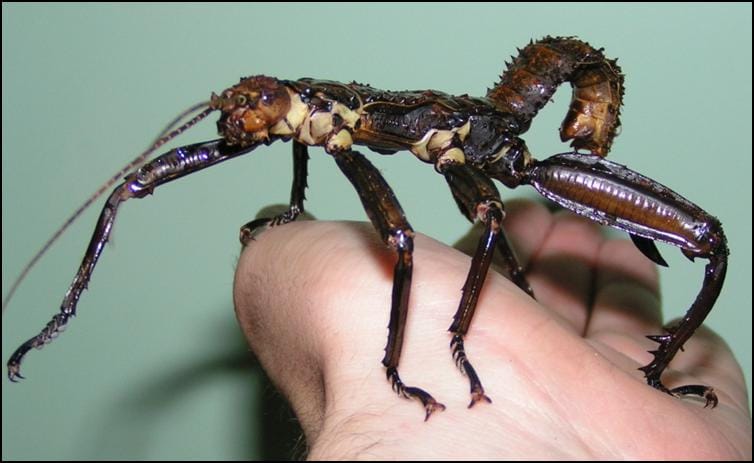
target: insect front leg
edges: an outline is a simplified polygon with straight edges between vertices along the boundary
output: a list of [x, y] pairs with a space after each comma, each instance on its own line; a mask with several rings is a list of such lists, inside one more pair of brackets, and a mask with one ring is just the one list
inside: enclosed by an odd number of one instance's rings
[[422, 389], [405, 385], [400, 378], [397, 369], [402, 347], [407, 316], [413, 264], [412, 258], [414, 233], [401, 207], [392, 190], [379, 172], [361, 153], [351, 150], [344, 150], [333, 154], [338, 165], [355, 188], [372, 223], [385, 243], [396, 250], [398, 258], [394, 270], [394, 275], [388, 339], [382, 364], [387, 368], [387, 377], [390, 381], [395, 392], [405, 397], [419, 400], [425, 408], [425, 421], [434, 411], [446, 409], [444, 405], [438, 402], [428, 393]]
[[126, 177], [126, 181], [114, 189], [103, 208], [79, 269], [62, 302], [59, 313], [55, 314], [50, 322], [38, 334], [21, 345], [11, 356], [7, 364], [9, 379], [14, 382], [24, 377], [20, 374], [20, 366], [25, 355], [33, 348], [41, 348], [59, 335], [65, 328], [71, 317], [75, 316], [78, 302], [82, 292], [87, 286], [98, 260], [111, 233], [118, 209], [122, 202], [132, 198], [142, 198], [152, 193], [155, 188], [163, 184], [250, 151], [262, 143], [254, 144], [242, 148], [228, 146], [223, 138], [213, 141], [176, 148], [158, 157]]
[[719, 221], [697, 206], [665, 186], [626, 167], [597, 157], [578, 154], [562, 154], [534, 163], [524, 175], [523, 182], [533, 185], [540, 193], [563, 206], [600, 223], [626, 231], [631, 235], [639, 250], [659, 265], [664, 263], [652, 241], [658, 240], [679, 247], [685, 256], [692, 260], [697, 257], [708, 259], [701, 290], [681, 321], [667, 329], [667, 333], [647, 337], [659, 344], [659, 348], [650, 352], [654, 359], [642, 369], [649, 385], [674, 396], [693, 395], [705, 398], [707, 405], [715, 406], [718, 400], [712, 388], [704, 385], [686, 385], [670, 389], [662, 383], [661, 376], [673, 358], [704, 320], [712, 308], [722, 288], [727, 267], [728, 248], [726, 239]]
[[484, 390], [477, 374], [466, 355], [464, 347], [464, 337], [467, 333], [475, 311], [478, 299], [497, 245], [508, 267], [512, 281], [530, 296], [534, 297], [531, 287], [525, 277], [524, 272], [502, 228], [504, 213], [503, 205], [496, 187], [484, 173], [466, 164], [448, 163], [440, 166], [439, 170], [443, 174], [460, 209], [469, 220], [473, 222], [478, 219], [485, 224], [485, 232], [480, 238], [462, 293], [462, 298], [449, 330], [453, 335], [450, 345], [455, 361], [460, 370], [468, 376], [470, 383], [471, 407], [481, 400], [491, 402], [490, 398], [484, 394]]
[[249, 241], [263, 228], [267, 228], [288, 223], [295, 220], [304, 210], [305, 190], [307, 187], [308, 161], [309, 159], [307, 146], [295, 140], [293, 142], [293, 179], [291, 193], [290, 205], [288, 210], [274, 217], [257, 219], [249, 222], [241, 227], [240, 234], [241, 245], [246, 246]]

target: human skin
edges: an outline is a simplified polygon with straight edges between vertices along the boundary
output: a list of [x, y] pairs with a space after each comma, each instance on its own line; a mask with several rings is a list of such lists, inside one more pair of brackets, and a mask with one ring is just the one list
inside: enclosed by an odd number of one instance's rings
[[[594, 224], [568, 214], [551, 214], [542, 204], [509, 202], [504, 223], [536, 295], [536, 302], [498, 272], [490, 271], [466, 340], [466, 351], [493, 403], [480, 402], [469, 410], [469, 383], [452, 362], [448, 331], [471, 260], [466, 254], [418, 233], [415, 240], [414, 271], [406, 333], [398, 371], [406, 384], [423, 388], [448, 407], [425, 420], [420, 403], [399, 398], [391, 389], [380, 362], [386, 340], [395, 253], [383, 244], [368, 223], [300, 221], [264, 231], [244, 249], [238, 264], [234, 293], [237, 316], [251, 347], [274, 383], [290, 402], [303, 428], [312, 459], [646, 459], [751, 459], [751, 425], [746, 388], [741, 370], [724, 340], [706, 328], [699, 329], [663, 376], [665, 385], [712, 384], [721, 403], [715, 408], [705, 408], [703, 400], [673, 397], [647, 386], [638, 368], [652, 359], [647, 352], [657, 346], [644, 335], [663, 333], [656, 267], [627, 240], [607, 239]], [[456, 247], [473, 253], [479, 234], [477, 226]], [[690, 301], [698, 288], [690, 288]]]

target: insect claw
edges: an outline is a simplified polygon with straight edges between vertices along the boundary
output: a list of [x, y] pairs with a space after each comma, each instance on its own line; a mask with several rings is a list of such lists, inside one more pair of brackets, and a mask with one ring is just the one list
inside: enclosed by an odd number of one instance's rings
[[700, 385], [685, 385], [687, 386], [682, 386], [669, 390], [666, 389], [663, 391], [676, 397], [680, 397], [686, 395], [693, 395], [705, 399], [705, 404], [704, 408], [710, 407], [711, 408], [715, 408], [719, 402], [717, 396], [712, 387]]
[[15, 365], [17, 366], [9, 367], [8, 373], [8, 377], [10, 381], [15, 383], [19, 382], [20, 379], [25, 379], [25, 377], [19, 373], [19, 365]]
[[244, 247], [248, 245], [251, 241], [255, 241], [257, 236], [270, 227], [272, 223], [272, 219], [268, 218], [261, 218], [249, 222], [241, 227], [239, 234], [239, 240]]
[[471, 393], [471, 400], [467, 408], [471, 408], [477, 403], [483, 400], [488, 403], [492, 403], [492, 400], [484, 393], [483, 389], [481, 389]]
[[718, 399], [716, 394], [712, 388], [708, 388], [710, 389], [704, 394], [704, 397], [706, 401], [704, 408], [706, 408], [711, 405], [710, 409], [711, 408], [715, 408], [718, 404]]
[[429, 417], [436, 411], [444, 411], [446, 408], [444, 404], [440, 403], [433, 399], [432, 399], [426, 403], [425, 406], [426, 413], [424, 421], [428, 421]]

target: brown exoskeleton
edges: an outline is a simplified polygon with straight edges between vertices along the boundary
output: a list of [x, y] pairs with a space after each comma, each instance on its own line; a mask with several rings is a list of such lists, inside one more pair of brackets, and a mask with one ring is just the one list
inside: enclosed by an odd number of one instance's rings
[[[385, 92], [356, 82], [348, 84], [310, 79], [282, 80], [265, 76], [248, 77], [210, 100], [200, 115], [158, 140], [139, 160], [214, 111], [220, 111], [218, 140], [175, 148], [130, 173], [111, 193], [103, 209], [84, 259], [57, 313], [43, 330], [17, 349], [7, 363], [10, 380], [21, 378], [20, 365], [27, 352], [50, 341], [67, 325], [109, 237], [120, 202], [149, 195], [157, 186], [279, 140], [293, 142], [294, 174], [290, 208], [280, 216], [248, 222], [241, 230], [241, 242], [245, 245], [257, 229], [289, 223], [302, 213], [307, 174], [308, 146], [323, 146], [354, 186], [369, 217], [385, 243], [397, 251], [388, 336], [383, 365], [395, 392], [422, 402], [427, 416], [445, 407], [423, 389], [404, 385], [398, 372], [412, 276], [413, 231], [393, 193], [376, 168], [352, 146], [361, 144], [380, 154], [408, 150], [443, 174], [461, 211], [469, 220], [480, 220], [486, 227], [471, 265], [458, 310], [449, 329], [453, 356], [470, 381], [471, 405], [487, 398], [480, 380], [464, 351], [464, 340], [495, 249], [499, 250], [508, 264], [512, 280], [529, 295], [534, 295], [503, 231], [504, 207], [492, 178], [511, 188], [526, 184], [562, 206], [595, 221], [628, 232], [636, 246], [655, 263], [665, 264], [653, 242], [657, 240], [678, 246], [688, 258], [708, 258], [702, 289], [682, 320], [664, 334], [648, 336], [660, 344], [649, 364], [641, 368], [649, 385], [674, 396], [698, 395], [714, 407], [718, 400], [711, 387], [693, 384], [669, 389], [660, 381], [664, 369], [709, 314], [721, 289], [727, 265], [728, 246], [719, 221], [668, 188], [621, 165], [605, 160], [617, 131], [624, 79], [617, 65], [591, 46], [574, 38], [546, 38], [525, 47], [485, 98], [454, 96], [434, 91]], [[573, 86], [573, 99], [561, 129], [562, 141], [572, 140], [574, 151], [537, 161], [520, 137], [560, 84], [567, 81]]]

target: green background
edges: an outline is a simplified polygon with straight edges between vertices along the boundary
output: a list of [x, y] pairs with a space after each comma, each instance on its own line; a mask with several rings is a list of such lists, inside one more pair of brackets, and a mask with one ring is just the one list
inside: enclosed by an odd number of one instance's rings
[[[531, 39], [549, 35], [576, 35], [618, 57], [627, 81], [622, 130], [610, 157], [665, 183], [721, 218], [733, 251], [725, 289], [707, 323], [731, 344], [751, 381], [751, 5], [486, 5], [164, 5], [134, 6], [18, 5], [2, 4], [2, 295], [30, 255], [96, 187], [146, 146], [167, 121], [183, 109], [234, 83], [241, 76], [263, 73], [283, 78], [313, 77], [369, 83], [387, 89], [427, 88], [480, 95], [495, 82], [505, 60]], [[292, 455], [277, 445], [278, 423], [287, 421], [235, 324], [231, 299], [232, 277], [239, 249], [237, 229], [266, 205], [288, 201], [291, 147], [279, 144], [164, 187], [147, 200], [130, 202], [121, 211], [113, 238], [79, 307], [79, 315], [57, 343], [30, 355], [23, 371], [29, 378], [18, 386], [2, 380], [2, 459], [243, 459]], [[30, 275], [3, 318], [3, 360], [21, 342], [37, 332], [55, 311], [83, 253], [100, 205], [81, 218]], [[372, 157], [398, 195], [415, 229], [449, 243], [461, 236], [467, 226], [437, 173], [408, 154]], [[307, 207], [320, 219], [366, 219], [355, 193], [321, 150], [313, 149]], [[701, 283], [703, 263], [690, 264], [676, 249], [661, 247], [672, 268], [662, 272], [666, 317], [677, 317], [688, 307]], [[567, 89], [561, 89], [525, 138], [539, 158], [565, 150], [556, 133], [570, 96]], [[181, 144], [214, 138], [214, 123], [205, 123], [178, 139]], [[532, 194], [522, 188], [504, 197]], [[375, 352], [374, 367], [380, 369], [381, 352]]]

